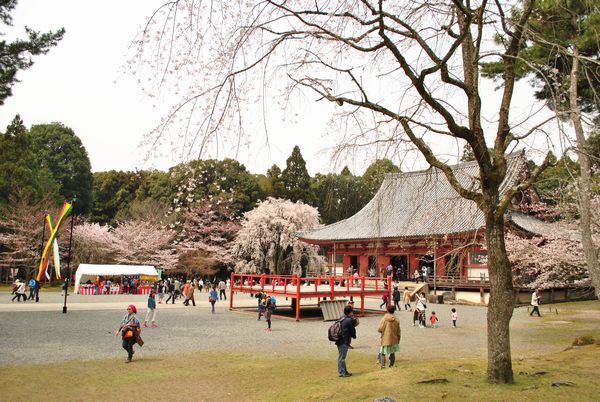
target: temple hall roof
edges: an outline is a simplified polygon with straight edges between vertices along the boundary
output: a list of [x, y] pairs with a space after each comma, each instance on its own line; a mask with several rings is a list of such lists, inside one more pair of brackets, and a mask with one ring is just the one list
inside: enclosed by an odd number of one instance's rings
[[[300, 239], [310, 242], [316, 242], [438, 236], [475, 231], [481, 229], [485, 223], [483, 214], [474, 202], [461, 197], [448, 182], [442, 171], [432, 168], [427, 170], [405, 173], [387, 174], [380, 188], [371, 201], [356, 214], [344, 220], [314, 230], [297, 233]], [[507, 173], [500, 190], [502, 195], [517, 182], [526, 166], [526, 160], [522, 153], [507, 155]], [[462, 186], [474, 190], [479, 190], [479, 168], [476, 162], [467, 162], [453, 166], [452, 169]]]

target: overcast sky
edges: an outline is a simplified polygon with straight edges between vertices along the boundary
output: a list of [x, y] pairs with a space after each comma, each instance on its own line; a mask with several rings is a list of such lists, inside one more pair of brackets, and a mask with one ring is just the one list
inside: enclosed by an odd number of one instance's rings
[[[21, 82], [13, 86], [13, 94], [0, 109], [0, 130], [3, 131], [16, 114], [20, 114], [27, 128], [34, 124], [59, 122], [73, 129], [81, 139], [89, 154], [93, 171], [145, 169], [152, 166], [144, 161], [145, 154], [138, 146], [143, 135], [154, 128], [168, 109], [168, 104], [156, 105], [142, 93], [134, 76], [124, 70], [128, 46], [146, 19], [163, 1], [159, 0], [135, 0], [98, 2], [63, 0], [20, 0], [13, 15], [13, 27], [8, 33], [8, 37], [25, 37], [23, 25], [42, 31], [66, 28], [65, 38], [46, 55], [36, 57], [34, 66], [17, 74]], [[319, 139], [325, 129], [326, 117], [311, 118], [310, 124], [300, 121], [281, 128], [282, 135], [269, 137], [269, 146], [265, 146], [265, 138], [256, 138], [252, 145], [254, 150], [237, 158], [253, 173], [264, 173], [274, 162], [283, 168], [294, 146], [299, 145], [311, 174], [330, 171], [329, 158], [318, 151], [326, 147]], [[168, 159], [152, 161], [154, 167], [165, 169], [178, 162]], [[224, 149], [218, 157], [235, 157]], [[301, 129], [304, 135], [295, 134]]]
[[[42, 31], [63, 27], [67, 30], [64, 39], [46, 55], [36, 57], [34, 67], [19, 73], [18, 78], [22, 81], [13, 87], [13, 94], [0, 109], [0, 130], [4, 130], [16, 113], [20, 114], [27, 127], [36, 124], [59, 122], [73, 129], [81, 139], [89, 154], [93, 171], [144, 169], [154, 167], [165, 170], [179, 161], [168, 158], [144, 163], [145, 152], [138, 147], [143, 135], [152, 130], [166, 113], [169, 105], [157, 103], [144, 95], [136, 82], [136, 78], [125, 70], [128, 47], [146, 19], [165, 0], [108, 0], [101, 2], [62, 0], [20, 0], [13, 15], [14, 28], [8, 32], [8, 37], [25, 37], [23, 25]], [[297, 107], [296, 121], [277, 122], [267, 146], [264, 136], [259, 136], [236, 158], [254, 173], [264, 173], [274, 162], [282, 168], [294, 145], [299, 145], [311, 175], [340, 169], [347, 163], [354, 174], [362, 174], [365, 167], [375, 158], [360, 155], [355, 159], [333, 165], [328, 153], [323, 150], [335, 144], [325, 138], [327, 114], [318, 112], [329, 107], [322, 102], [317, 104], [308, 98], [304, 104]], [[531, 95], [521, 96], [528, 86], [524, 82], [515, 100], [531, 103]], [[230, 150], [221, 150], [219, 157], [236, 157]], [[401, 166], [405, 171], [423, 167], [409, 164]], [[490, 97], [499, 98], [499, 93], [494, 93], [490, 84]]]

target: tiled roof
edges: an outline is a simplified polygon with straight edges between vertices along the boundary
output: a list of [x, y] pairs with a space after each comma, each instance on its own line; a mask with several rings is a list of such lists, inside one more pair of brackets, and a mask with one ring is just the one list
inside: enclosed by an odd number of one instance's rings
[[581, 241], [581, 235], [575, 230], [570, 230], [566, 228], [557, 227], [557, 225], [545, 222], [533, 217], [524, 214], [520, 212], [510, 211], [506, 220], [511, 222], [519, 228], [533, 234], [541, 235], [547, 238], [560, 238], [578, 242]]
[[[484, 216], [473, 201], [462, 198], [452, 187], [440, 170], [432, 168], [428, 170], [406, 173], [387, 174], [379, 190], [370, 202], [352, 217], [318, 229], [297, 233], [300, 238], [309, 241], [332, 241], [436, 236], [474, 231], [484, 227]], [[451, 167], [462, 186], [476, 191], [479, 187], [479, 168], [476, 162], [467, 162]], [[507, 155], [507, 174], [501, 186], [501, 194], [514, 185], [526, 163], [523, 153]]]

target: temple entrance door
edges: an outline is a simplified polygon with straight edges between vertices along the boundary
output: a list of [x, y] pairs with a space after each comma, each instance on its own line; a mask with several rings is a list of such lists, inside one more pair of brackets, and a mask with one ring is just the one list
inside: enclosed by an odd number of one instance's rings
[[394, 269], [394, 280], [399, 281], [409, 281], [408, 272], [408, 256], [402, 255], [399, 255], [390, 257], [390, 262]]
[[358, 256], [349, 256], [350, 260], [350, 264], [353, 268], [353, 272], [355, 272], [359, 270], [359, 267]]

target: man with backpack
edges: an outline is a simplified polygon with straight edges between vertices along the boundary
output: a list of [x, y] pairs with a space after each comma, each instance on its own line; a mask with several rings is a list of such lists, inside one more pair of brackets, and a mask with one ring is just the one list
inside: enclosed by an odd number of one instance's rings
[[265, 331], [270, 332], [272, 331], [271, 324], [271, 320], [272, 312], [275, 310], [276, 306], [276, 300], [275, 296], [268, 296], [267, 299], [265, 307], [265, 318], [267, 321], [268, 326], [265, 330]]
[[348, 377], [352, 375], [347, 369], [345, 360], [351, 341], [351, 339], [356, 338], [356, 331], [353, 318], [352, 317], [352, 307], [347, 304], [344, 308], [344, 315], [338, 320], [340, 329], [336, 337], [338, 338], [335, 342], [338, 349], [338, 373], [339, 377]]

